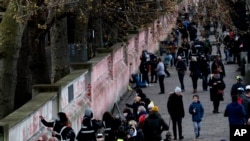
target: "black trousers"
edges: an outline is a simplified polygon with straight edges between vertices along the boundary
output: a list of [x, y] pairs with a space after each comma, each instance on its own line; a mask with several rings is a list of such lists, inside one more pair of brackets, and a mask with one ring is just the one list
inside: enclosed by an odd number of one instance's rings
[[164, 81], [165, 75], [159, 75], [159, 84], [161, 92], [162, 93], [166, 92], [165, 91]]
[[208, 75], [203, 75], [202, 78], [202, 84], [203, 90], [207, 90], [208, 84]]
[[186, 74], [178, 72], [178, 77], [181, 85], [181, 89], [184, 90], [185, 90], [184, 81], [184, 75]]
[[182, 118], [172, 118], [172, 122], [173, 128], [172, 127], [173, 131], [173, 134], [174, 138], [177, 138], [177, 128], [176, 128], [178, 125], [178, 132], [179, 138], [182, 137]]
[[193, 89], [197, 89], [198, 77], [199, 76], [194, 76], [190, 77], [192, 78]]
[[212, 111], [217, 112], [219, 111], [219, 107], [220, 101], [213, 101], [213, 104], [214, 110]]
[[152, 70], [151, 73], [151, 84], [153, 82], [157, 82], [157, 72]]

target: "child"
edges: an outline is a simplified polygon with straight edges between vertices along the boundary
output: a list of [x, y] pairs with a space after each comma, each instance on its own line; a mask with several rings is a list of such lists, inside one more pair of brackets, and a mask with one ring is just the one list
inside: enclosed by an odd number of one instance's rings
[[204, 110], [202, 105], [199, 100], [199, 96], [197, 95], [193, 95], [193, 101], [191, 105], [189, 107], [189, 112], [192, 116], [193, 125], [194, 125], [195, 138], [197, 139], [200, 135], [201, 122], [204, 114]]

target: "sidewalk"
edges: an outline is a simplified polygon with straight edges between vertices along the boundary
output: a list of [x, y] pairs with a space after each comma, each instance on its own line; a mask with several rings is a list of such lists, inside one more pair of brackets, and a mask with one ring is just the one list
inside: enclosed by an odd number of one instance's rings
[[[224, 79], [226, 86], [224, 100], [220, 103], [219, 110], [220, 114], [213, 114], [213, 106], [210, 100], [209, 91], [202, 91], [202, 81], [200, 78], [198, 81], [198, 86], [197, 93], [200, 97], [200, 100], [204, 107], [205, 113], [201, 130], [199, 141], [219, 141], [223, 139], [229, 141], [229, 130], [228, 119], [223, 116], [226, 105], [231, 102], [230, 91], [232, 86], [235, 82], [235, 76], [240, 74], [235, 70], [239, 67], [235, 64], [231, 64], [229, 65], [225, 65], [226, 75]], [[168, 92], [172, 92], [176, 86], [180, 86], [177, 74], [174, 67], [168, 69], [171, 73], [171, 77], [165, 78], [165, 90], [166, 94], [160, 95], [158, 93], [160, 90], [158, 82], [153, 84], [155, 85], [146, 88], [142, 88], [143, 92], [153, 101], [155, 105], [159, 106], [160, 113], [167, 123], [169, 122], [169, 115], [167, 111], [167, 106], [166, 108], [168, 97]], [[193, 91], [191, 78], [189, 76], [189, 71], [187, 71], [184, 80], [185, 87], [185, 91], [183, 94], [183, 99], [185, 112], [185, 116], [183, 119], [183, 134], [184, 138], [183, 141], [190, 141], [194, 140], [194, 136], [193, 125], [191, 118], [191, 116], [188, 112], [188, 108], [192, 101]], [[135, 94], [129, 94], [125, 94], [121, 101], [118, 104], [121, 111], [125, 108], [125, 103], [132, 103], [134, 98]], [[215, 41], [214, 35], [209, 37], [211, 42]], [[172, 125], [169, 130], [172, 132]], [[165, 133], [162, 134], [164, 137]], [[215, 50], [215, 47], [212, 48]], [[223, 50], [222, 53], [224, 55]]]

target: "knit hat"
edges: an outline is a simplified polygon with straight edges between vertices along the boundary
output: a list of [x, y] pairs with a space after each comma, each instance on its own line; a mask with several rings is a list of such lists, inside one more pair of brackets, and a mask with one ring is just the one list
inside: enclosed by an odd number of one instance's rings
[[181, 88], [177, 87], [176, 87], [174, 91], [176, 93], [181, 93], [182, 92]]
[[159, 110], [158, 106], [154, 106], [152, 109], [152, 111], [157, 112], [159, 112]]

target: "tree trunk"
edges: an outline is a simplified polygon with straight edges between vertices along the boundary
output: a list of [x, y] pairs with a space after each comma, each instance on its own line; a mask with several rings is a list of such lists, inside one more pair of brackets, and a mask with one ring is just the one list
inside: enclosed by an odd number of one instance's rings
[[101, 0], [95, 0], [93, 3], [93, 7], [97, 7], [95, 8], [98, 9], [97, 13], [97, 17], [93, 18], [92, 17], [94, 30], [95, 31], [94, 33], [95, 37], [94, 35], [94, 40], [93, 44], [94, 48], [100, 48], [104, 47], [103, 38], [103, 32], [102, 25], [103, 25], [102, 21], [103, 23], [102, 18], [102, 11], [100, 9], [102, 3]]
[[32, 84], [50, 84], [50, 81], [49, 68], [46, 53], [47, 51], [48, 53], [48, 48], [45, 44], [45, 33], [41, 32], [36, 26], [32, 26], [28, 28], [29, 36], [29, 43], [30, 53], [31, 57], [29, 67], [31, 71], [32, 75]]
[[25, 24], [27, 21], [28, 17], [24, 17], [21, 24], [21, 22], [17, 22], [13, 17], [17, 14], [17, 11], [20, 12], [16, 4], [16, 0], [10, 0], [10, 1], [7, 8], [5, 14], [4, 12], [2, 21], [0, 25], [0, 40], [1, 38], [0, 49], [1, 56], [0, 65], [1, 65], [0, 70], [0, 119], [6, 116], [13, 111], [14, 107], [14, 101], [16, 84], [17, 70], [17, 60], [19, 56], [19, 51], [21, 47], [21, 43], [22, 35], [24, 30]]
[[15, 93], [15, 109], [19, 108], [21, 106], [31, 99], [32, 95], [32, 79], [30, 69], [29, 70], [30, 55], [29, 42], [28, 29], [26, 26], [22, 39], [22, 44], [18, 60], [17, 69], [17, 81]]
[[67, 18], [63, 18], [63, 19], [58, 20], [51, 30], [51, 58], [52, 76], [52, 82], [56, 82], [57, 81], [66, 75], [70, 73], [69, 66], [69, 56], [68, 49], [67, 30]]

